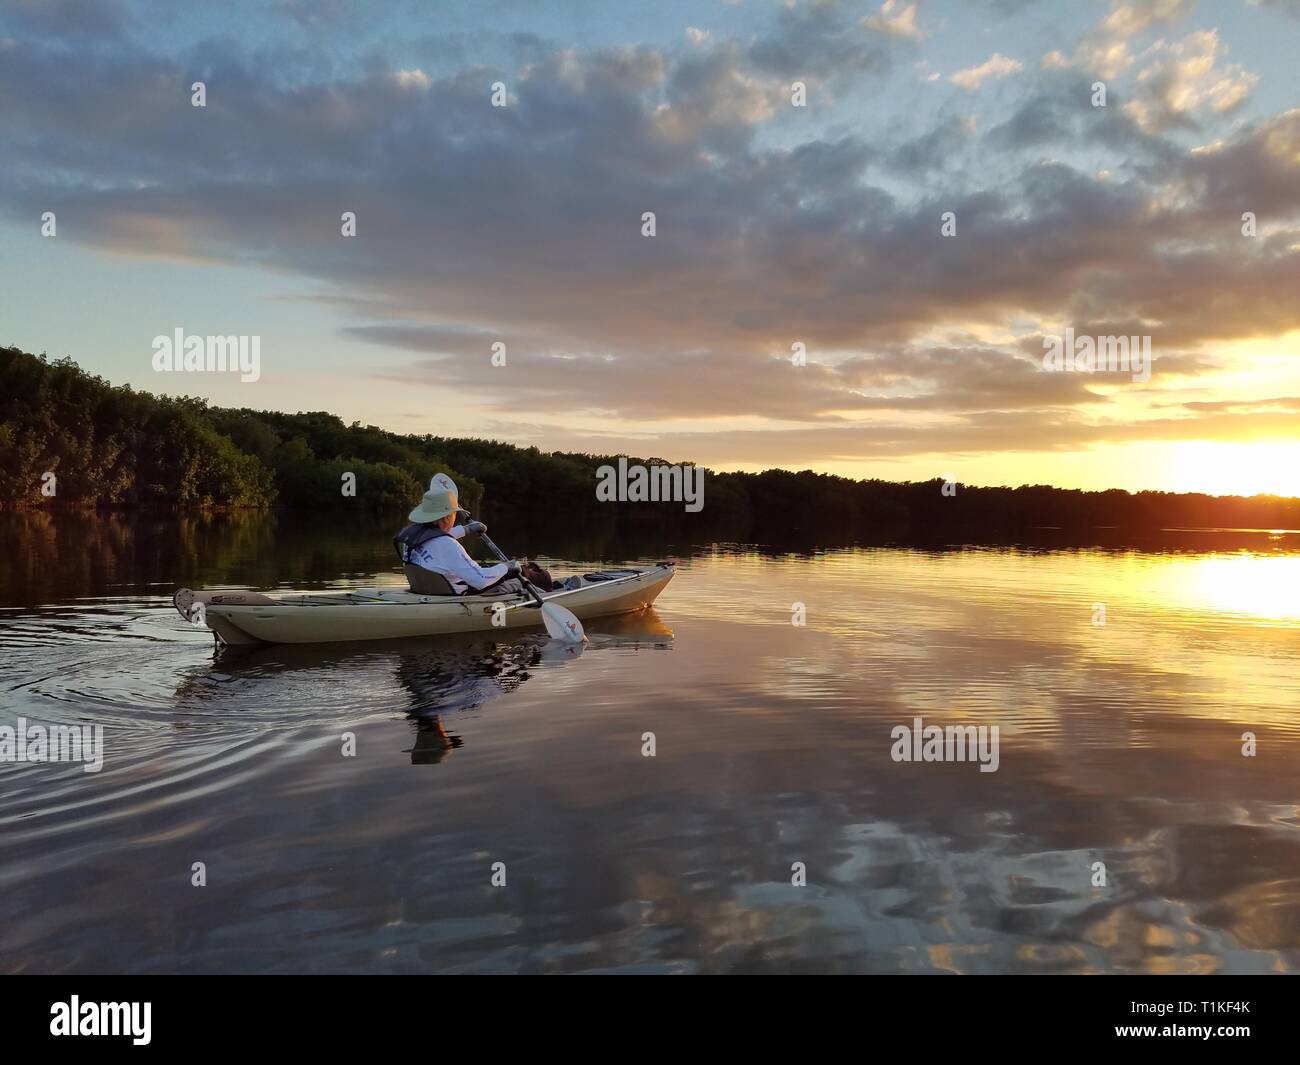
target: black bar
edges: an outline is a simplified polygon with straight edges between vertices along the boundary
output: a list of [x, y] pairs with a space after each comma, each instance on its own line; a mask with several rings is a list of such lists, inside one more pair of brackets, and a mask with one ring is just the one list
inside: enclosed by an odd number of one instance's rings
[[[6, 1052], [71, 1048], [92, 1053], [112, 1046], [131, 1052], [238, 1051], [284, 1044], [297, 1052], [375, 1052], [396, 1037], [441, 1044], [440, 1028], [477, 1033], [483, 1054], [509, 1045], [509, 1037], [530, 1021], [531, 1040], [559, 1041], [568, 1050], [609, 1045], [610, 1027], [625, 1027], [640, 1047], [643, 1036], [676, 1044], [680, 1053], [695, 1041], [686, 1032], [712, 1030], [740, 1047], [754, 1041], [769, 1056], [777, 1044], [812, 1050], [830, 1040], [853, 1039], [865, 1057], [887, 1052], [881, 1037], [891, 1035], [889, 1057], [923, 1055], [948, 1047], [982, 1056], [1022, 1050], [1047, 1057], [1098, 1048], [1146, 1053], [1202, 1047], [1217, 1055], [1292, 1047], [1294, 1037], [1294, 984], [1265, 977], [990, 977], [968, 978], [875, 976], [841, 981], [836, 989], [798, 987], [789, 981], [746, 981], [743, 1009], [731, 989], [705, 996], [676, 984], [624, 983], [586, 981], [563, 989], [567, 1008], [559, 1012], [558, 989], [530, 984], [530, 994], [492, 994], [470, 981], [352, 976], [177, 977], [150, 975], [106, 977], [14, 977], [4, 983]], [[59, 1003], [71, 1005], [74, 994], [84, 1015], [88, 1003], [150, 1003], [148, 1044], [136, 1046], [131, 1036], [57, 1035], [49, 1031]]]

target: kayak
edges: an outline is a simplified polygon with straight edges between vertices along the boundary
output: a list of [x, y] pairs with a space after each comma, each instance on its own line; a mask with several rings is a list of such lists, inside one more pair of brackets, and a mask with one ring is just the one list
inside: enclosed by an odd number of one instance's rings
[[[177, 609], [191, 624], [205, 624], [223, 645], [331, 643], [386, 639], [536, 626], [542, 623], [534, 598], [525, 593], [493, 598], [490, 593], [470, 596], [443, 596], [416, 594], [404, 588], [364, 588], [342, 593], [321, 593], [275, 597], [241, 589], [207, 592], [179, 589], [172, 598]], [[542, 601], [560, 603], [580, 619], [637, 611], [649, 607], [675, 574], [673, 562], [662, 562], [647, 568], [596, 572], [581, 575], [573, 586], [540, 593]]]

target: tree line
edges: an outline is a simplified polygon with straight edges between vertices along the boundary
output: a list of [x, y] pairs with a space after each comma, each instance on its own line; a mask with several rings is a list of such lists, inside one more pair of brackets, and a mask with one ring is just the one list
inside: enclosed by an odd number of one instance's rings
[[[597, 470], [620, 456], [556, 452], [480, 439], [398, 434], [321, 412], [284, 413], [214, 407], [199, 399], [161, 397], [119, 386], [84, 371], [69, 359], [54, 359], [0, 347], [0, 509], [47, 507], [310, 508], [319, 511], [389, 513], [399, 522], [423, 492], [433, 471], [445, 470], [458, 482], [463, 506], [523, 533], [560, 522], [598, 530], [683, 538], [709, 537], [760, 542], [802, 534], [827, 542], [886, 542], [891, 539], [961, 536], [1013, 540], [1041, 530], [1142, 532], [1170, 528], [1300, 528], [1300, 499], [1273, 496], [1229, 497], [1159, 492], [1085, 491], [1039, 485], [1012, 487], [945, 486], [940, 479], [915, 482], [856, 480], [807, 470], [704, 474], [704, 509], [695, 514], [674, 503], [607, 503], [596, 500]], [[628, 462], [652, 465], [665, 460], [629, 457]], [[347, 474], [354, 475], [354, 494], [347, 493]]]

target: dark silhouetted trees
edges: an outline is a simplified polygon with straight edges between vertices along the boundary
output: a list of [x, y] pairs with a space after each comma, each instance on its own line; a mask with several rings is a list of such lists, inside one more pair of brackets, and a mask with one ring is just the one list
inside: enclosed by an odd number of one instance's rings
[[[599, 535], [661, 536], [677, 542], [725, 539], [761, 542], [806, 538], [811, 543], [1033, 539], [1051, 529], [1079, 537], [1113, 529], [1117, 535], [1138, 535], [1169, 528], [1300, 528], [1300, 500], [1273, 496], [1233, 497], [1114, 490], [1090, 492], [1046, 486], [960, 487], [945, 496], [940, 480], [901, 483], [780, 470], [757, 473], [706, 473], [703, 511], [689, 514], [682, 503], [600, 503], [595, 494], [598, 467], [617, 464], [619, 456], [545, 452], [498, 441], [397, 434], [320, 412], [290, 414], [210, 407], [199, 399], [158, 397], [111, 385], [71, 363], [0, 347], [0, 507], [83, 506], [269, 507], [311, 508], [325, 514], [365, 511], [392, 515], [398, 524], [439, 469], [448, 472], [460, 486], [462, 505], [521, 533], [563, 526]], [[52, 499], [41, 494], [42, 475], [57, 476], [57, 493]], [[344, 474], [355, 475], [355, 496], [342, 494]]]

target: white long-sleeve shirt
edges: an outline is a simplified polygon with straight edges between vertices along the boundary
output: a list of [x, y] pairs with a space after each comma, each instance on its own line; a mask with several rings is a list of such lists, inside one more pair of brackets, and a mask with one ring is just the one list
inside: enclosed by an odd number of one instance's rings
[[466, 535], [465, 526], [457, 525], [452, 528], [448, 536], [434, 537], [415, 549], [402, 545], [406, 561], [444, 576], [457, 594], [464, 594], [467, 589], [481, 590], [506, 574], [508, 568], [501, 563], [485, 567], [478, 564], [467, 553], [458, 541]]

